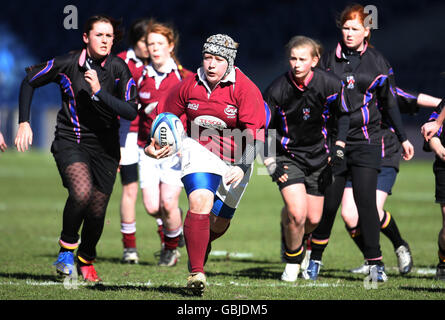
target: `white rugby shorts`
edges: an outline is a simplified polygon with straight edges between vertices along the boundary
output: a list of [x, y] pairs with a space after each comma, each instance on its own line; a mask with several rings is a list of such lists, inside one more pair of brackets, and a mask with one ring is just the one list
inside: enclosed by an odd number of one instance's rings
[[170, 185], [183, 187], [181, 179], [181, 160], [178, 154], [173, 155], [162, 159], [155, 159], [146, 155], [143, 148], [139, 148], [139, 166], [140, 186], [142, 190], [150, 186], [158, 186], [160, 182]]
[[210, 151], [200, 144], [195, 140], [191, 138], [184, 138], [183, 145], [181, 150], [182, 164], [182, 169], [181, 178], [191, 173], [202, 172], [213, 173], [222, 176], [222, 181], [219, 186], [216, 195], [225, 205], [231, 208], [236, 209], [248, 184], [253, 171], [253, 163], [250, 167], [237, 187], [233, 189], [233, 185], [227, 185], [224, 181], [224, 177], [231, 165], [221, 160], [219, 156]]
[[120, 164], [123, 165], [128, 165], [135, 164], [139, 162], [139, 147], [137, 143], [138, 136], [138, 132], [128, 132], [125, 143], [125, 147], [121, 147], [121, 157]]

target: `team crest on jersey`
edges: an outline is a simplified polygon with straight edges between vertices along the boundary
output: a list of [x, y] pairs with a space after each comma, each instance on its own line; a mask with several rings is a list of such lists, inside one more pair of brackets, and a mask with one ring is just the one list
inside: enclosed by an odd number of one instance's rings
[[151, 95], [151, 93], [149, 92], [140, 92], [139, 95], [141, 99], [148, 99], [146, 100], [150, 99]]
[[347, 76], [346, 80], [347, 82], [347, 88], [349, 89], [353, 89], [355, 86], [355, 79], [353, 75], [349, 75], [351, 76]]
[[227, 116], [229, 118], [234, 118], [236, 117], [237, 109], [235, 106], [231, 105], [227, 105], [227, 106], [224, 110], [224, 112]]
[[303, 108], [302, 113], [303, 111], [303, 118], [304, 120], [308, 120], [310, 117], [310, 108]]

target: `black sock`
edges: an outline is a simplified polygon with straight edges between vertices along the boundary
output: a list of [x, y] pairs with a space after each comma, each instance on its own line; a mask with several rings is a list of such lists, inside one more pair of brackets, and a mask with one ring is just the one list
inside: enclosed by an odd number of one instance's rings
[[312, 236], [311, 243], [311, 252], [310, 259], [313, 260], [321, 261], [323, 253], [328, 244], [329, 239], [322, 240], [316, 239], [313, 237]]
[[305, 250], [304, 246], [300, 245], [296, 250], [288, 250], [286, 247], [284, 255], [284, 260], [288, 263], [297, 264], [301, 264], [301, 263], [303, 260], [305, 252]]
[[380, 223], [381, 223], [381, 232], [386, 236], [387, 236], [392, 243], [394, 247], [394, 249], [396, 249], [402, 245], [406, 245], [406, 243], [402, 238], [394, 218], [390, 213], [384, 210], [384, 214], [383, 218]]
[[445, 250], [441, 248], [440, 243], [438, 243], [438, 254], [439, 264], [445, 265]]
[[362, 253], [364, 248], [363, 238], [361, 234], [360, 229], [358, 226], [351, 228], [345, 225], [346, 228], [351, 238], [357, 246]]

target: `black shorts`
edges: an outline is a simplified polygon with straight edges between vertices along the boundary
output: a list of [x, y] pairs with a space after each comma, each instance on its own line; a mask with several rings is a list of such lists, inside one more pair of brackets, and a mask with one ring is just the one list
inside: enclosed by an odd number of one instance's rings
[[[116, 177], [119, 161], [116, 152], [112, 155], [108, 154], [102, 146], [98, 142], [94, 143], [79, 143], [70, 141], [62, 138], [56, 137], [52, 144], [51, 149], [65, 188], [70, 188], [65, 173], [65, 169], [71, 164], [78, 162], [82, 162], [87, 164], [92, 177], [92, 182], [97, 190], [106, 194], [111, 194], [112, 192]], [[119, 145], [117, 145], [117, 149], [119, 152]]]
[[320, 168], [314, 169], [310, 169], [304, 168], [295, 161], [286, 156], [282, 155], [276, 155], [276, 163], [289, 168], [285, 171], [288, 175], [288, 180], [283, 183], [277, 180], [277, 184], [280, 190], [290, 185], [299, 183], [303, 183], [305, 186], [307, 194], [318, 196], [323, 196], [326, 188], [331, 182], [332, 173], [330, 172], [329, 168], [326, 164]]
[[436, 160], [433, 165], [433, 170], [435, 177], [435, 195], [436, 203], [440, 204], [445, 203], [445, 163], [439, 160]]
[[127, 185], [138, 181], [138, 163], [133, 163], [135, 164], [125, 165], [121, 165], [120, 168], [120, 173], [121, 181], [122, 185]]
[[376, 169], [380, 171], [382, 160], [382, 146], [375, 144], [353, 144], [351, 145], [347, 145], [346, 149], [346, 153], [347, 163], [348, 167], [354, 166], [372, 168]]

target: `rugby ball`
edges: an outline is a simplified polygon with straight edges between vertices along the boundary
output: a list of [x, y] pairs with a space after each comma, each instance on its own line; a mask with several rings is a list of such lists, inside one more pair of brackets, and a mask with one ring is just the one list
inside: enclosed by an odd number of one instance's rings
[[171, 113], [166, 112], [158, 115], [154, 120], [152, 124], [151, 131], [151, 136], [160, 147], [165, 147], [163, 146], [169, 145], [171, 150], [168, 155], [174, 154], [180, 150], [182, 146], [182, 141], [185, 136], [185, 133], [183, 125], [180, 119], [175, 115]]

